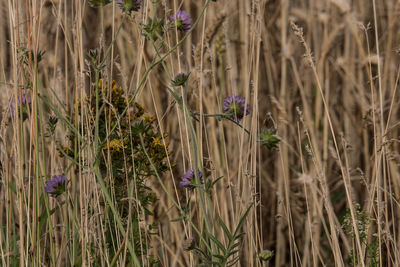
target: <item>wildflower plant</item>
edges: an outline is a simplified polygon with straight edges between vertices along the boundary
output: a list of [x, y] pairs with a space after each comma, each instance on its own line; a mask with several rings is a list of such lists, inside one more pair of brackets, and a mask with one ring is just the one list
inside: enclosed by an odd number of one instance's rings
[[216, 248], [214, 253], [210, 255], [199, 247], [195, 247], [193, 251], [201, 260], [205, 264], [212, 266], [228, 267], [233, 266], [239, 261], [240, 257], [239, 251], [240, 251], [239, 247], [241, 244], [241, 240], [245, 234], [241, 229], [253, 205], [252, 203], [244, 213], [241, 217], [234, 231], [230, 232], [227, 226], [219, 216], [218, 219], [218, 223], [220, 228], [224, 233], [227, 240], [227, 244], [225, 245], [216, 238], [216, 236], [209, 232], [206, 232], [206, 236], [209, 238], [211, 243], [215, 245]]
[[43, 60], [45, 52], [40, 50], [36, 52], [32, 50], [25, 47], [18, 47], [19, 55], [19, 61], [23, 63], [22, 66], [22, 72], [24, 79], [24, 83], [22, 92], [18, 93], [17, 98], [17, 104], [15, 107], [15, 101], [13, 97], [11, 101], [10, 108], [11, 117], [15, 117], [16, 115], [24, 121], [29, 117], [29, 115], [33, 110], [32, 101], [31, 97], [34, 92], [32, 83], [30, 79], [30, 73], [37, 68], [38, 64]]
[[178, 73], [171, 82], [173, 86], [175, 86], [176, 87], [185, 85], [189, 77], [190, 73], [186, 74], [187, 73]]
[[[108, 61], [115, 39], [113, 39], [109, 47], [89, 51], [90, 72], [94, 74], [94, 80], [88, 89], [88, 96], [77, 99], [70, 114], [63, 114], [49, 102], [48, 107], [57, 115], [49, 117], [47, 137], [53, 137], [56, 142], [59, 156], [69, 160], [71, 164], [68, 168], [76, 168], [74, 173], [90, 173], [96, 178], [95, 186], [100, 188], [102, 193], [96, 207], [88, 207], [87, 213], [93, 214], [99, 210], [107, 257], [111, 259], [111, 266], [115, 265], [126, 248], [130, 253], [123, 264], [130, 266], [157, 265], [157, 257], [150, 254], [150, 236], [156, 234], [156, 223], [147, 223], [147, 219], [153, 215], [153, 206], [157, 200], [157, 196], [149, 184], [156, 176], [164, 191], [176, 208], [182, 215], [179, 219], [189, 224], [199, 236], [199, 244], [192, 238], [187, 238], [186, 250], [196, 254], [200, 263], [220, 266], [233, 266], [239, 259], [239, 248], [243, 235], [241, 229], [252, 206], [248, 207], [232, 232], [228, 228], [221, 218], [215, 214], [211, 204], [211, 191], [221, 178], [211, 181], [204, 175], [201, 160], [195, 160], [194, 168], [183, 175], [179, 185], [190, 190], [188, 202], [183, 210], [162, 182], [159, 176], [171, 168], [168, 158], [171, 152], [167, 140], [168, 135], [159, 131], [156, 119], [147, 112], [135, 99], [151, 70], [159, 64], [163, 67], [173, 87], [185, 87], [189, 74], [181, 73], [172, 78], [165, 64], [165, 59], [179, 47], [197, 24], [211, 0], [207, 0], [200, 13], [200, 17], [194, 21], [186, 11], [180, 10], [170, 17], [170, 24], [155, 16], [144, 25], [136, 23], [134, 18], [129, 16], [130, 12], [140, 10], [142, 3], [138, 0], [114, 0], [123, 11], [123, 18], [129, 17], [131, 22], [139, 27], [144, 36], [152, 42], [155, 57], [139, 81], [136, 90], [129, 96], [117, 82], [108, 78]], [[186, 92], [181, 96], [178, 90], [168, 88], [185, 115], [190, 131], [190, 137], [194, 154], [198, 154], [197, 139], [191, 115], [188, 111]], [[242, 107], [242, 98], [234, 97], [221, 117], [228, 118], [237, 122], [250, 113], [250, 106]], [[64, 174], [60, 174], [45, 182], [44, 192], [53, 198], [62, 195], [67, 189], [67, 180]], [[96, 239], [84, 237], [93, 265], [106, 265], [101, 251], [96, 249]], [[185, 34], [174, 46], [166, 45], [164, 38], [166, 31], [172, 29], [172, 25]], [[189, 214], [198, 208], [190, 204], [190, 197], [197, 195], [199, 200], [199, 210], [202, 214], [200, 221], [194, 222]], [[56, 126], [60, 120], [66, 128], [65, 142], [61, 142], [55, 135]], [[66, 200], [68, 211], [81, 209], [77, 196], [73, 193], [70, 201]], [[91, 6], [103, 8], [112, 0], [88, 0]], [[214, 229], [222, 230], [228, 242], [223, 246]], [[70, 250], [76, 255], [84, 255], [85, 251], [80, 251], [75, 242]], [[30, 104], [30, 100], [24, 95], [20, 106]], [[42, 221], [54, 214], [47, 206], [47, 215], [42, 217]], [[78, 257], [72, 256], [77, 266], [83, 262]], [[117, 244], [122, 236], [125, 243]], [[57, 262], [53, 251], [52, 262]], [[158, 1], [153, 1], [154, 6], [158, 6]], [[72, 236], [77, 233], [72, 227]], [[30, 83], [26, 90], [33, 88]], [[113, 38], [118, 37], [118, 31]]]
[[144, 37], [145, 35], [148, 40], [156, 41], [164, 35], [164, 25], [165, 23], [163, 19], [153, 18], [155, 19], [149, 18], [148, 19], [147, 24], [143, 25], [142, 26], [142, 30]]
[[277, 130], [273, 128], [269, 129], [263, 129], [260, 135], [260, 139], [259, 141], [261, 144], [269, 149], [276, 148], [278, 145], [280, 141], [280, 139], [277, 134]]
[[240, 97], [235, 95], [231, 95], [233, 96], [226, 97], [224, 101], [223, 110], [226, 115], [227, 116], [231, 119], [237, 122], [240, 122], [243, 118], [245, 116], [250, 114], [251, 110], [250, 105], [246, 104], [246, 100], [244, 97]]
[[56, 128], [58, 121], [58, 117], [53, 115], [52, 115], [50, 116], [49, 116], [47, 124], [47, 132], [43, 135], [46, 137], [50, 137], [54, 135], [55, 133]]
[[128, 12], [137, 11], [140, 9], [142, 0], [115, 0], [115, 1], [124, 12]]
[[[16, 109], [12, 100], [12, 102], [10, 106], [10, 112], [12, 117], [16, 116], [14, 115], [22, 116], [22, 119], [23, 121], [27, 119], [30, 111], [31, 111], [31, 99], [29, 95], [28, 94], [30, 93], [23, 93], [20, 99], [18, 96], [17, 103], [17, 107]], [[17, 112], [14, 111], [18, 110], [17, 111]]]
[[[194, 169], [190, 169], [183, 175], [182, 179], [179, 184], [182, 188], [187, 188], [191, 189], [194, 187], [193, 182], [194, 179], [196, 175]], [[197, 170], [197, 177], [201, 182], [202, 178], [202, 173], [198, 168]]]
[[44, 51], [39, 50], [36, 54], [35, 51], [26, 49], [27, 48], [21, 47], [23, 48], [20, 48], [23, 53], [23, 58], [22, 56], [23, 63], [27, 66], [29, 66], [30, 62], [39, 64], [42, 60], [46, 51]]
[[261, 261], [263, 261], [267, 262], [271, 260], [274, 255], [274, 252], [269, 250], [264, 250], [260, 252], [259, 252], [258, 256]]
[[53, 176], [51, 180], [47, 181], [46, 180], [45, 192], [50, 195], [54, 197], [56, 197], [60, 195], [66, 191], [66, 186], [67, 182], [66, 178], [64, 174], [59, 174], [61, 175], [57, 175]]
[[170, 18], [171, 22], [175, 25], [178, 30], [182, 32], [187, 32], [191, 29], [193, 22], [193, 21], [189, 14], [184, 10], [180, 10], [176, 12], [176, 14], [171, 15]]
[[[357, 202], [354, 206], [354, 213], [356, 229], [354, 229], [353, 218], [350, 209], [347, 209], [345, 214], [343, 218], [342, 228], [346, 234], [355, 240], [358, 236], [361, 244], [365, 245], [366, 251], [365, 259], [368, 259], [369, 263], [369, 267], [375, 267], [379, 266], [379, 258], [378, 241], [376, 236], [374, 233], [372, 236], [371, 242], [368, 242], [368, 232], [370, 223], [372, 219], [370, 215], [365, 211], [363, 211]], [[362, 256], [363, 259], [365, 255], [358, 255], [357, 250], [353, 249], [349, 252], [350, 256], [347, 261], [350, 266], [358, 266]]]
[[[107, 186], [113, 189], [120, 216], [125, 222], [129, 213], [133, 222], [133, 228], [136, 255], [142, 255], [148, 248], [148, 237], [144, 230], [140, 228], [140, 216], [145, 215], [152, 215], [151, 207], [157, 199], [155, 194], [146, 184], [147, 179], [156, 173], [162, 173], [168, 170], [166, 159], [169, 153], [168, 144], [163, 141], [168, 137], [158, 133], [155, 118], [149, 115], [140, 104], [135, 103], [132, 107], [128, 107], [128, 99], [119, 85], [115, 80], [108, 84], [101, 78], [94, 88], [97, 92], [97, 98], [95, 94], [77, 103], [77, 114], [73, 117], [83, 120], [85, 115], [81, 111], [84, 105], [88, 112], [89, 126], [87, 134], [95, 135], [96, 131], [95, 122], [97, 118], [99, 127], [97, 133], [101, 141], [99, 167]], [[144, 214], [129, 210], [129, 202], [125, 201], [132, 193], [133, 181], [137, 197]], [[70, 147], [59, 147], [63, 155], [74, 151], [73, 146], [79, 138], [72, 130], [68, 135]], [[110, 227], [107, 231], [107, 238], [111, 243], [116, 237], [114, 232]], [[145, 154], [148, 153], [155, 164], [154, 170]], [[109, 216], [107, 225], [114, 225], [113, 219]], [[118, 131], [110, 133], [109, 128], [118, 127]], [[118, 251], [110, 250], [112, 256]], [[124, 110], [128, 110], [127, 115], [123, 114]], [[98, 104], [102, 109], [95, 109]], [[145, 143], [143, 148], [141, 139]], [[127, 184], [126, 178], [130, 179]]]

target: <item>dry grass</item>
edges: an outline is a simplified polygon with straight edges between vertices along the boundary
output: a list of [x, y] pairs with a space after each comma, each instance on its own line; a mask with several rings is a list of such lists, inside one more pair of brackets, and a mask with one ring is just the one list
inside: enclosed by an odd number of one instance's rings
[[[190, 109], [203, 113], [220, 113], [225, 95], [237, 94], [245, 96], [253, 112], [243, 120], [243, 126], [250, 131], [249, 135], [235, 124], [202, 116], [195, 125], [199, 158], [209, 179], [225, 176], [212, 193], [208, 208], [220, 216], [230, 229], [234, 229], [243, 213], [251, 203], [255, 204], [242, 229], [245, 234], [240, 250], [240, 261], [237, 266], [265, 266], [256, 255], [266, 248], [275, 252], [269, 266], [349, 266], [350, 251], [362, 256], [358, 266], [400, 266], [399, 242], [400, 238], [400, 167], [399, 143], [400, 94], [397, 89], [399, 74], [399, 26], [400, 2], [394, 0], [362, 1], [336, 0], [221, 0], [211, 3], [193, 33], [176, 51], [166, 58], [165, 64], [172, 76], [183, 71], [190, 71], [188, 99]], [[69, 165], [66, 159], [58, 157], [55, 143], [37, 135], [43, 131], [33, 116], [21, 124], [21, 120], [11, 120], [9, 107], [24, 82], [19, 47], [46, 51], [38, 70], [26, 74], [40, 95], [53, 89], [68, 113], [72, 112], [76, 100], [88, 94], [93, 78], [87, 63], [89, 50], [98, 47], [107, 48], [116, 32], [123, 14], [115, 4], [104, 8], [104, 22], [100, 21], [100, 10], [89, 7], [86, 0], [5, 0], [0, 2], [0, 162], [2, 167], [0, 190], [0, 253], [2, 266], [51, 266], [47, 253], [52, 245], [57, 259], [56, 266], [69, 266], [71, 257], [80, 258], [82, 266], [94, 266], [90, 256], [88, 243], [96, 241], [108, 267], [111, 260], [105, 251], [101, 209], [96, 214], [88, 212], [89, 207], [98, 206], [102, 196], [93, 173], [70, 172], [71, 179], [69, 196], [77, 203], [76, 210], [65, 210], [52, 216], [45, 233], [37, 233], [38, 221], [37, 207], [45, 201], [35, 197], [44, 180], [35, 180], [38, 171], [50, 175], [66, 171]], [[192, 140], [185, 115], [168, 92], [169, 79], [160, 65], [152, 69], [136, 99], [156, 116], [160, 131], [167, 133], [172, 153], [169, 160], [177, 165], [162, 176], [162, 180], [179, 205], [183, 205], [191, 193], [178, 188], [179, 179], [184, 171], [194, 166], [196, 158], [191, 148]], [[107, 62], [106, 78], [118, 80], [127, 94], [132, 94], [156, 54], [134, 24], [126, 20], [123, 25]], [[155, 178], [148, 182], [159, 197], [151, 220], [156, 222], [160, 234], [152, 239], [152, 253], [160, 256], [161, 266], [195, 266], [195, 255], [182, 249], [182, 240], [195, 234], [190, 224], [170, 221], [180, 215]], [[194, 17], [198, 16], [205, 1], [161, 0], [158, 15], [165, 18], [181, 7]], [[359, 226], [356, 203], [372, 217], [364, 240], [357, 230], [353, 236], [346, 233], [342, 227], [345, 210], [349, 208], [353, 230]], [[262, 127], [276, 127], [281, 141], [277, 149], [268, 150], [258, 142]], [[143, 9], [134, 15], [138, 22], [144, 22], [155, 12], [150, 1], [146, 0]], [[124, 249], [116, 265], [123, 266], [124, 257], [130, 257], [121, 233], [115, 247]], [[367, 256], [368, 244], [377, 244], [377, 265]], [[172, 30], [165, 40], [172, 47], [181, 36]], [[70, 255], [70, 242], [84, 251], [79, 255]], [[65, 128], [59, 126], [56, 132], [57, 140], [65, 140]], [[228, 242], [222, 231], [217, 231], [216, 235], [222, 243]], [[200, 221], [200, 212], [192, 212], [193, 221]], [[50, 209], [58, 204], [51, 198], [48, 202]], [[66, 224], [75, 232], [73, 238], [68, 234]], [[90, 151], [82, 151], [86, 158], [93, 158]], [[18, 262], [11, 260], [17, 252], [20, 256]], [[15, 192], [8, 184], [16, 185]], [[192, 206], [200, 199], [194, 198]]]

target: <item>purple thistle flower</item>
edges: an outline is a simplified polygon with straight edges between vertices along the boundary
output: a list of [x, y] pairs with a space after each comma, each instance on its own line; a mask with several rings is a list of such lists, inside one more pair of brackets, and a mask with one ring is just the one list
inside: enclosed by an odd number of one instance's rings
[[185, 179], [181, 179], [183, 180], [179, 182], [179, 185], [184, 188], [188, 188], [189, 187], [191, 182], [189, 181], [191, 180]]
[[[181, 187], [186, 188], [192, 189], [194, 187], [190, 185], [192, 180], [195, 176], [194, 169], [190, 169], [183, 175], [182, 179], [179, 184]], [[202, 181], [202, 173], [201, 171], [197, 169], [197, 174], [200, 181]]]
[[60, 195], [65, 192], [65, 186], [67, 182], [66, 178], [64, 174], [60, 174], [60, 175], [54, 175], [50, 181], [46, 181], [45, 192], [50, 195], [56, 197], [59, 195]]
[[245, 106], [245, 101], [246, 101], [244, 97], [240, 97], [235, 95], [231, 95], [233, 96], [226, 97], [224, 101], [223, 111], [226, 114], [233, 120], [237, 122], [241, 121], [245, 115], [249, 115], [251, 111], [251, 109], [249, 105]]
[[[17, 102], [18, 109], [21, 109], [23, 117], [23, 121], [24, 120], [28, 117], [28, 108], [30, 108], [31, 100], [29, 96], [28, 97], [26, 93], [22, 93], [21, 102], [19, 96]], [[11, 116], [14, 117], [15, 113], [14, 101], [12, 101], [10, 107]], [[21, 104], [22, 101], [22, 106]]]
[[115, 0], [122, 10], [126, 12], [134, 11], [138, 11], [140, 8], [141, 4], [141, 0]]
[[175, 24], [175, 25], [179, 31], [185, 32], [189, 31], [192, 26], [193, 21], [189, 14], [185, 11], [184, 10], [180, 10], [175, 14], [170, 16], [171, 21], [176, 23]]

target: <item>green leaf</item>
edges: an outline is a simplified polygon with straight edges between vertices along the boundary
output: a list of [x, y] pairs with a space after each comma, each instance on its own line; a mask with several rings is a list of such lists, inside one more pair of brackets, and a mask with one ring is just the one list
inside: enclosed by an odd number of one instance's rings
[[126, 240], [124, 239], [121, 245], [120, 246], [120, 247], [114, 256], [111, 263], [110, 267], [114, 267], [117, 262], [117, 261], [119, 257], [119, 256], [123, 250], [125, 246], [125, 242]]
[[223, 178], [225, 176], [220, 176], [222, 177], [219, 177], [215, 180], [210, 183], [207, 187], [207, 191], [211, 190], [217, 182]]
[[231, 246], [230, 247], [229, 249], [231, 250], [235, 248], [240, 245], [240, 242], [238, 242], [236, 243]]
[[251, 203], [251, 204], [244, 214], [241, 218], [237, 227], [235, 231], [233, 236], [234, 236], [235, 239], [243, 224], [244, 223], [247, 216], [250, 211], [250, 210], [254, 203]]
[[263, 145], [270, 149], [277, 147], [280, 141], [280, 139], [276, 134], [277, 130], [275, 129], [263, 129], [261, 135], [260, 133], [260, 138], [259, 142]]
[[16, 194], [17, 194], [17, 188], [15, 184], [11, 182], [8, 182], [7, 184], [10, 189]]
[[227, 227], [224, 223], [220, 217], [219, 215], [218, 217], [219, 223], [227, 237], [228, 237], [229, 241], [232, 241], [233, 239], [233, 237]]
[[241, 250], [238, 249], [236, 250], [230, 251], [228, 255], [225, 256], [226, 258], [230, 258], [228, 257], [234, 254], [239, 252]]
[[184, 220], [185, 216], [182, 216], [171, 220], [171, 222], [176, 222]]
[[236, 235], [235, 238], [235, 240], [239, 239], [246, 234], [245, 232], [241, 232], [241, 233]]
[[182, 105], [183, 102], [181, 97], [173, 90], [169, 88], [167, 88], [170, 92], [179, 105], [179, 106], [183, 106]]
[[211, 240], [222, 250], [225, 255], [226, 251], [226, 250], [223, 244], [219, 241], [212, 235], [210, 233], [206, 232], [206, 233]]
[[238, 262], [239, 260], [239, 256], [238, 256], [233, 259], [227, 262], [227, 266], [226, 264], [227, 267], [232, 266]]
[[[60, 113], [59, 109], [54, 105], [52, 103], [49, 99], [51, 99], [46, 94], [45, 96], [39, 95], [40, 98], [47, 107], [52, 110], [59, 120], [63, 121], [68, 128], [78, 137], [81, 138], [81, 137], [80, 133], [70, 121]], [[65, 105], [60, 99], [55, 91], [51, 88], [49, 88], [59, 105], [63, 109], [66, 114], [67, 110], [65, 109]]]
[[57, 211], [57, 209], [61, 208], [66, 202], [65, 200], [61, 202], [60, 201], [59, 205], [58, 205], [49, 211], [49, 213], [46, 212], [46, 210], [43, 210], [42, 214], [40, 215], [39, 224], [39, 229], [41, 229], [44, 224], [45, 223], [47, 218], [48, 218], [52, 215]]
[[223, 262], [225, 259], [225, 257], [221, 255], [216, 254], [212, 254], [214, 255], [212, 256], [222, 260]]

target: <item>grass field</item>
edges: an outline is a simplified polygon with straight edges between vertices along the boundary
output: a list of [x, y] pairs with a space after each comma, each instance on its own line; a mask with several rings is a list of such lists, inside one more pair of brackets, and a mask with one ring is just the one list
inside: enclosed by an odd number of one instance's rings
[[157, 0], [1, 0], [0, 8], [0, 266], [304, 266], [400, 266], [400, 93], [398, 88], [400, 73], [400, 2], [395, 0]]

